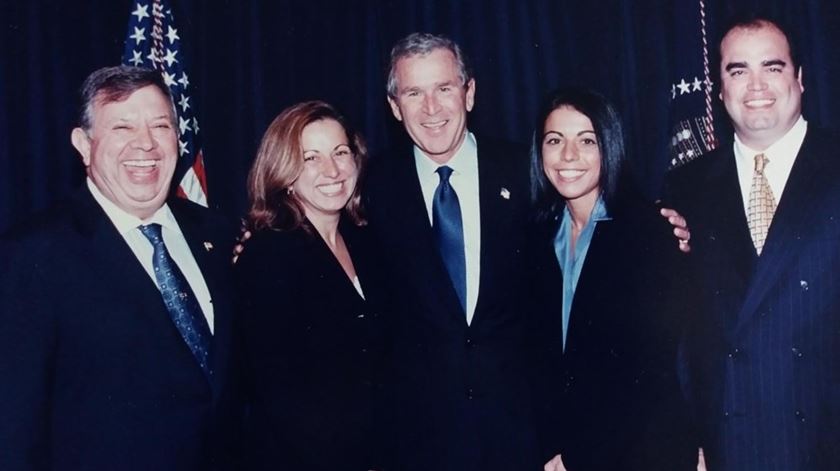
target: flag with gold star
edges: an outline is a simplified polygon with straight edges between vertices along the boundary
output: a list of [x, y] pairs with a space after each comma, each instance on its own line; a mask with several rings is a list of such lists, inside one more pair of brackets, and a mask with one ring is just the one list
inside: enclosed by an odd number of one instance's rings
[[179, 159], [175, 177], [179, 184], [177, 191], [178, 195], [207, 207], [207, 186], [202, 152], [199, 139], [199, 126], [197, 118], [196, 105], [189, 95], [190, 80], [187, 74], [180, 34], [176, 26], [172, 9], [166, 0], [146, 0], [134, 2], [130, 16], [122, 64], [159, 70], [172, 95], [177, 113], [179, 132]]

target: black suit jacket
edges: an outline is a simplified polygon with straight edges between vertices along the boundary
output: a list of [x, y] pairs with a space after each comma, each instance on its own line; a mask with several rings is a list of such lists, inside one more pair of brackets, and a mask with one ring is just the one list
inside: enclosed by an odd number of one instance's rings
[[541, 374], [537, 381], [544, 406], [542, 433], [545, 460], [560, 452], [568, 470], [657, 470], [668, 471], [696, 469], [697, 451], [687, 421], [689, 414], [677, 380], [677, 345], [684, 320], [678, 297], [681, 293], [680, 255], [667, 223], [653, 206], [625, 194], [610, 211], [611, 219], [598, 222], [585, 258], [572, 305], [565, 351], [562, 346], [562, 314], [563, 276], [555, 254], [554, 241], [563, 215], [540, 225], [535, 232], [535, 295], [541, 315], [538, 331], [543, 349]]
[[[244, 469], [358, 470], [366, 471], [375, 467], [373, 428], [382, 341], [379, 313], [358, 294], [330, 249], [313, 228], [309, 233], [302, 228], [291, 231], [264, 230], [256, 232], [248, 242], [236, 268], [242, 319], [242, 342], [249, 408]], [[367, 239], [364, 229], [342, 223], [341, 230], [366, 296], [372, 283], [368, 261]]]
[[208, 382], [166, 311], [158, 289], [87, 188], [82, 188], [67, 204], [45, 215], [40, 221], [9, 236], [2, 244], [4, 263], [0, 283], [0, 443], [0, 470], [179, 470], [221, 468], [224, 452], [233, 445], [219, 433], [230, 430], [228, 422], [232, 390], [229, 386], [232, 298], [229, 294], [229, 232], [205, 209], [180, 199], [168, 202], [209, 287], [215, 311], [215, 333], [212, 346], [215, 364], [214, 381]]
[[472, 323], [468, 325], [437, 248], [417, 176], [411, 146], [373, 161], [365, 189], [370, 220], [376, 243], [392, 320], [392, 353], [389, 373], [390, 427], [388, 448], [392, 451], [392, 469], [407, 470], [538, 469], [538, 457], [525, 372], [527, 366], [525, 328], [528, 309], [524, 293], [526, 261], [526, 224], [528, 201], [527, 157], [519, 149], [481, 137], [477, 138], [481, 237], [479, 294]]
[[840, 470], [840, 361], [840, 286], [837, 281], [840, 273], [840, 161], [836, 154], [837, 137], [810, 127], [780, 198], [761, 256], [757, 258], [751, 241], [739, 187], [731, 141], [713, 153], [674, 172], [669, 181], [671, 203], [686, 217], [692, 232], [692, 254], [703, 310], [687, 341], [694, 401], [705, 426], [705, 450], [710, 469], [739, 470], [779, 469], [792, 470]]

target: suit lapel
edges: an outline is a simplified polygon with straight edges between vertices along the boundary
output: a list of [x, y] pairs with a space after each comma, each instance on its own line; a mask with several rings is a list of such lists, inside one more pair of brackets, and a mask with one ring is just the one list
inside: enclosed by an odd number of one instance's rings
[[478, 172], [479, 177], [480, 237], [481, 239], [479, 289], [475, 312], [472, 320], [473, 326], [479, 321], [485, 304], [492, 303], [491, 297], [495, 290], [508, 284], [504, 278], [515, 275], [506, 272], [502, 267], [506, 261], [505, 256], [509, 253], [506, 249], [506, 236], [509, 235], [505, 229], [514, 224], [515, 202], [521, 198], [528, 198], [527, 194], [515, 194], [516, 189], [506, 183], [504, 168], [500, 164], [500, 159], [512, 156], [500, 156], [486, 143], [482, 147], [479, 142]]
[[709, 206], [715, 215], [710, 220], [714, 228], [708, 235], [711, 240], [705, 242], [715, 246], [716, 251], [723, 252], [722, 259], [730, 261], [741, 282], [746, 286], [752, 274], [755, 258], [755, 251], [749, 231], [733, 152], [730, 150], [720, 155], [711, 175], [710, 182], [722, 182], [719, 188], [709, 188]]
[[224, 241], [214, 238], [215, 231], [210, 231], [206, 228], [197, 211], [187, 211], [182, 208], [183, 202], [175, 200], [168, 203], [176, 219], [210, 293], [213, 304], [214, 329], [212, 343], [213, 347], [214, 375], [211, 385], [214, 390], [214, 397], [218, 396], [220, 385], [224, 382], [220, 379], [228, 369], [227, 356], [219, 353], [229, 351], [231, 341], [230, 334], [232, 329], [230, 313], [227, 307], [231, 302], [228, 296], [230, 278], [220, 271], [227, 268], [226, 260], [220, 261], [218, 257], [226, 258], [230, 255], [218, 251], [224, 252], [227, 247]]
[[808, 229], [812, 224], [819, 224], [813, 218], [824, 199], [822, 192], [829, 187], [829, 180], [833, 175], [822, 162], [822, 153], [826, 151], [818, 145], [811, 131], [809, 131], [793, 166], [772, 222], [762, 254], [758, 260], [751, 284], [739, 314], [739, 320], [736, 329], [742, 327], [752, 317], [764, 297], [802, 245], [796, 242]]

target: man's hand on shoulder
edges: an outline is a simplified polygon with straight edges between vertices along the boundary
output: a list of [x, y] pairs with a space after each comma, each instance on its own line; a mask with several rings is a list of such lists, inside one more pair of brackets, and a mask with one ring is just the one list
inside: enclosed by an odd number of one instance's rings
[[661, 208], [660, 211], [661, 216], [665, 217], [673, 227], [673, 234], [678, 240], [679, 248], [683, 253], [688, 253], [692, 250], [689, 242], [691, 234], [684, 217], [677, 212], [676, 210], [668, 208]]
[[232, 263], [235, 264], [238, 260], [239, 256], [243, 253], [245, 246], [246, 241], [252, 236], [251, 232], [248, 228], [245, 221], [243, 220], [240, 230], [240, 234], [236, 240], [236, 243], [233, 249]]

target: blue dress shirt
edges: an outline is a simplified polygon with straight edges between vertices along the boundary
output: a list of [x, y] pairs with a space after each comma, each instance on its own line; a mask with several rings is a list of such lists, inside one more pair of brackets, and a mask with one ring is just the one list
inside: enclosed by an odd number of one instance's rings
[[603, 201], [599, 196], [587, 223], [581, 232], [575, 245], [573, 254], [571, 253], [572, 229], [571, 215], [567, 207], [563, 211], [562, 221], [554, 240], [555, 254], [559, 264], [563, 277], [562, 318], [562, 326], [563, 348], [565, 350], [570, 315], [575, 291], [590, 243], [592, 239], [597, 222], [611, 219], [608, 215]]

